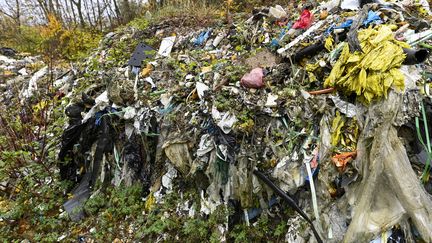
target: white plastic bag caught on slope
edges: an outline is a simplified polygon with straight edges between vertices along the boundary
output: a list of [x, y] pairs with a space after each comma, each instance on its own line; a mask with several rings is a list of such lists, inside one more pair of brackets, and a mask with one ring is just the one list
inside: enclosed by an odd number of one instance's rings
[[177, 36], [169, 36], [171, 37], [167, 37], [162, 40], [158, 54], [162, 56], [167, 57], [169, 56], [174, 45], [174, 44], [176, 37]]
[[38, 88], [37, 85], [37, 81], [39, 80], [48, 73], [48, 66], [45, 66], [45, 67], [36, 72], [29, 81], [28, 87], [21, 92], [21, 95], [22, 99], [28, 98], [32, 97], [34, 90], [35, 92]]

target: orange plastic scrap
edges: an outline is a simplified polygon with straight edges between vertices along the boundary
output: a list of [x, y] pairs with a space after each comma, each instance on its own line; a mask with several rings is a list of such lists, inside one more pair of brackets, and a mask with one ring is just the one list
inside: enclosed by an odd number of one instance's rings
[[331, 159], [336, 166], [339, 170], [341, 172], [343, 172], [345, 169], [347, 164], [352, 161], [356, 157], [357, 153], [356, 151], [352, 152], [347, 152], [339, 154], [336, 155], [331, 158], [333, 159]]

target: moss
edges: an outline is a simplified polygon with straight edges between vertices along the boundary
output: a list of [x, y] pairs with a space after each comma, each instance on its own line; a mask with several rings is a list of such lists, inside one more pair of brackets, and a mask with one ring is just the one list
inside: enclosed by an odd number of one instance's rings
[[235, 128], [241, 132], [248, 134], [252, 132], [254, 130], [255, 124], [253, 117], [254, 117], [253, 113], [251, 111], [247, 110], [243, 110], [238, 116], [238, 121], [235, 126]]
[[214, 99], [214, 104], [218, 110], [218, 111], [222, 112], [231, 111], [237, 114], [238, 113], [242, 111], [240, 110], [244, 107], [242, 105], [238, 103], [236, 95], [235, 97], [231, 95], [229, 90], [219, 90]]
[[234, 83], [240, 81], [242, 77], [248, 70], [249, 69], [245, 66], [241, 65], [230, 65], [226, 67], [224, 71], [225, 71], [225, 76], [228, 77], [230, 83]]
[[130, 57], [130, 55], [138, 42], [135, 40], [122, 40], [124, 41], [119, 41], [110, 49], [109, 50], [107, 54], [106, 60], [105, 60], [108, 67], [111, 67], [122, 66], [127, 63]]
[[128, 23], [128, 26], [135, 28], [139, 30], [144, 30], [149, 26], [149, 22], [146, 18], [138, 17], [140, 18], [135, 18], [135, 19]]

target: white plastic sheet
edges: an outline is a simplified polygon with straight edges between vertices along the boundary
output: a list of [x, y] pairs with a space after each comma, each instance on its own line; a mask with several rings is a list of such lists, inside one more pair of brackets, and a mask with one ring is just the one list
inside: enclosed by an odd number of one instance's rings
[[345, 10], [358, 10], [360, 7], [360, 1], [358, 0], [343, 0], [341, 3], [341, 8]]
[[23, 90], [22, 93], [22, 97], [24, 98], [28, 98], [32, 96], [34, 91], [35, 91], [38, 89], [37, 85], [37, 81], [39, 80], [48, 73], [48, 66], [45, 66], [45, 67], [36, 72], [29, 81], [29, 83], [27, 89]]
[[159, 51], [157, 52], [162, 56], [167, 57], [169, 56], [171, 52], [175, 42], [176, 36], [169, 36], [171, 37], [167, 37], [162, 40]]
[[277, 19], [284, 17], [287, 17], [287, 13], [285, 11], [282, 6], [278, 5], [274, 6], [276, 7], [270, 7], [269, 12], [270, 15]]

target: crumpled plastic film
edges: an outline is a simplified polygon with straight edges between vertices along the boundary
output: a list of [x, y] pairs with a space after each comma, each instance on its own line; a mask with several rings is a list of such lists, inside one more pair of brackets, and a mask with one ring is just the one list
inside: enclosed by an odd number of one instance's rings
[[295, 22], [292, 28], [295, 29], [306, 29], [310, 27], [314, 19], [314, 17], [312, 13], [308, 10], [307, 9], [302, 12], [299, 20]]
[[183, 175], [187, 175], [189, 173], [192, 162], [187, 143], [187, 141], [177, 140], [173, 140], [175, 141], [167, 141], [163, 146], [166, 155], [171, 162]]
[[29, 81], [28, 83], [28, 87], [22, 91], [20, 95], [23, 99], [28, 98], [32, 96], [34, 91], [36, 91], [38, 88], [37, 83], [39, 79], [40, 79], [48, 73], [48, 66], [45, 66], [45, 67], [36, 72]]
[[374, 99], [386, 97], [390, 87], [394, 87], [398, 90], [404, 90], [404, 76], [398, 69], [402, 64], [405, 58], [402, 48], [410, 48], [407, 44], [394, 39], [390, 26], [383, 25], [373, 29], [371, 28], [359, 31], [358, 37], [361, 43], [363, 53], [358, 52], [350, 53], [348, 44], [344, 45], [342, 52], [339, 58], [325, 82], [325, 86], [335, 86], [348, 93], [354, 93], [367, 103], [369, 103]]
[[424, 239], [429, 243], [432, 239], [432, 202], [412, 169], [406, 151], [397, 134], [396, 128], [391, 124], [402, 101], [403, 96], [390, 91], [388, 99], [374, 105], [366, 111], [368, 117], [382, 117], [382, 123], [368, 123], [360, 137], [358, 145], [359, 156], [356, 160], [359, 171], [362, 175], [362, 182], [354, 190], [349, 192], [349, 201], [354, 206], [352, 220], [343, 242], [365, 242], [385, 229], [391, 228], [396, 223], [410, 218]]

